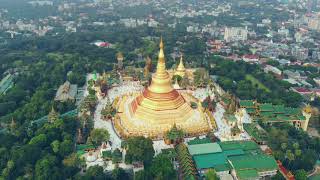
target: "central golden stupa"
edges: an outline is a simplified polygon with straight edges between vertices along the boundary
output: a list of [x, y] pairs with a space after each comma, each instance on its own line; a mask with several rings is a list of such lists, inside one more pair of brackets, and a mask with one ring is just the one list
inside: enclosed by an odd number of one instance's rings
[[[164, 46], [161, 37], [160, 48], [156, 72], [153, 75], [151, 85], [141, 93], [132, 94], [121, 97], [118, 104], [118, 112], [114, 123], [117, 130], [120, 135], [125, 137], [136, 136], [145, 136], [158, 139], [163, 138], [166, 132], [170, 130], [174, 125], [183, 130], [188, 135], [194, 135], [205, 134], [210, 130], [208, 118], [203, 111], [201, 104], [192, 96], [186, 93], [180, 93], [172, 87], [171, 81], [171, 77], [167, 71], [166, 68], [165, 58], [163, 48]], [[197, 103], [199, 107], [193, 108], [191, 107], [191, 102]]]

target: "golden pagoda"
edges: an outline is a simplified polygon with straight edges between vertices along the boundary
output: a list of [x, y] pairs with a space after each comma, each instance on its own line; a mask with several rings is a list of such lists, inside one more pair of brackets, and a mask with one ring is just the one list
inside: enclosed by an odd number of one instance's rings
[[180, 62], [176, 70], [175, 75], [180, 75], [178, 76], [184, 77], [186, 73], [186, 70], [183, 63], [183, 58], [181, 54]]
[[158, 139], [164, 137], [165, 133], [169, 131], [173, 126], [174, 124], [188, 134], [193, 135], [205, 134], [210, 130], [208, 121], [201, 107], [193, 108], [191, 106], [191, 102], [198, 102], [198, 100], [186, 93], [180, 93], [172, 87], [171, 81], [171, 77], [166, 69], [165, 57], [163, 49], [164, 46], [161, 37], [160, 48], [156, 72], [153, 74], [152, 78], [151, 85], [141, 93], [132, 94], [122, 97], [118, 105], [118, 113], [115, 122], [115, 126], [119, 134], [124, 137], [137, 136], [145, 136]]

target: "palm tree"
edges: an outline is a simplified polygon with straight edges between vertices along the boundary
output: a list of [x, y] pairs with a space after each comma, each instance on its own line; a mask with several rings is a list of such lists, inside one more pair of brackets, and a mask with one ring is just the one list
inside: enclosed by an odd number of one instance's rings
[[291, 162], [295, 160], [295, 155], [290, 151], [292, 150], [287, 150], [286, 153], [286, 157], [289, 161], [288, 167], [292, 166], [291, 165]]
[[287, 148], [287, 144], [285, 143], [281, 143], [281, 149], [284, 150]]

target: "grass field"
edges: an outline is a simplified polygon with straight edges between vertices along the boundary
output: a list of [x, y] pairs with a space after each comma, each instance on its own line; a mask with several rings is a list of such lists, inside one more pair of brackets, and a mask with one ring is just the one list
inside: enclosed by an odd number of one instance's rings
[[268, 88], [257, 79], [251, 75], [249, 74], [247, 74], [245, 78], [246, 80], [251, 81], [251, 83], [255, 86], [257, 85], [259, 89], [262, 89], [268, 92], [271, 92], [269, 88]]

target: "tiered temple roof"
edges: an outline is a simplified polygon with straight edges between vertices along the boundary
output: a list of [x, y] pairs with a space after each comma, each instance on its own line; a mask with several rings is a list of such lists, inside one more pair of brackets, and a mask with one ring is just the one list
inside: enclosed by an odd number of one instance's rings
[[70, 84], [70, 83], [71, 82], [67, 81], [62, 85], [60, 86], [56, 94], [55, 100], [58, 101], [66, 101], [70, 100], [74, 101], [77, 93], [77, 85]]
[[161, 39], [156, 72], [153, 74], [152, 78], [151, 85], [138, 95], [128, 95], [127, 97], [123, 97], [119, 107], [122, 113], [118, 113], [119, 117], [115, 122], [115, 125], [120, 134], [126, 137], [131, 136], [148, 136], [154, 138], [158, 138], [163, 137], [165, 133], [171, 129], [174, 124], [179, 128], [184, 130], [188, 134], [204, 134], [210, 130], [207, 118], [201, 108], [201, 107], [194, 109], [191, 106], [190, 98], [188, 94], [181, 94], [171, 86], [171, 77], [166, 69], [165, 57], [163, 49], [164, 45]]
[[285, 107], [284, 105], [274, 105], [270, 103], [266, 103], [260, 104], [253, 101], [246, 100], [244, 101], [240, 101], [240, 107], [245, 108], [249, 114], [253, 114], [254, 116], [254, 120], [262, 120], [271, 122], [282, 121], [304, 121], [306, 118], [303, 116], [302, 109], [298, 108]]

